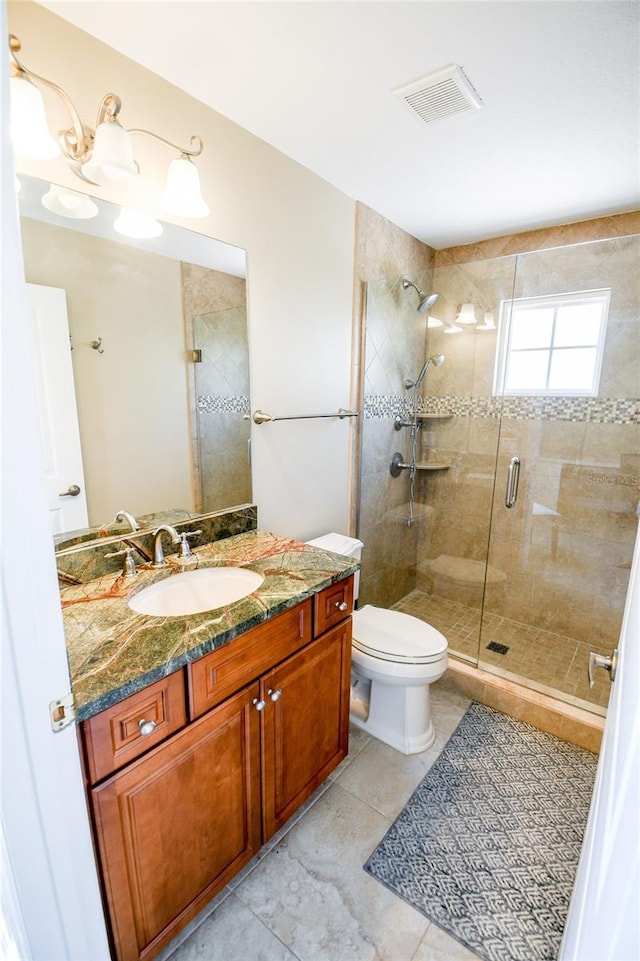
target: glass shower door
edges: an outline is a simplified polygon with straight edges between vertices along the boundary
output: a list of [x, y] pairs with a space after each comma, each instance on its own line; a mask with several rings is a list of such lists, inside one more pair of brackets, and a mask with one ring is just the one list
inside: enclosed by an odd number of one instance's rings
[[604, 671], [591, 689], [586, 671], [590, 649], [608, 653], [617, 645], [636, 531], [640, 461], [638, 403], [640, 392], [639, 284], [637, 276], [640, 237], [635, 236], [519, 255], [513, 297], [501, 304], [499, 357], [493, 387], [503, 391], [496, 479], [493, 499], [479, 653], [479, 667], [604, 714], [611, 684]]

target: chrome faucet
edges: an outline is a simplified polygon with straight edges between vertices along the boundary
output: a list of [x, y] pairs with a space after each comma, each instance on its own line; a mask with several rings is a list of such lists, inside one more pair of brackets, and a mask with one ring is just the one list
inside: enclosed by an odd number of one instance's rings
[[166, 532], [170, 535], [172, 544], [180, 543], [181, 540], [175, 528], [169, 525], [163, 524], [158, 527], [153, 533], [153, 559], [151, 567], [156, 568], [166, 567], [168, 563], [163, 553], [162, 540], [162, 534]]
[[126, 521], [130, 526], [132, 532], [136, 532], [141, 528], [134, 516], [126, 510], [119, 510], [116, 514], [112, 522], [113, 523], [119, 523], [122, 521]]

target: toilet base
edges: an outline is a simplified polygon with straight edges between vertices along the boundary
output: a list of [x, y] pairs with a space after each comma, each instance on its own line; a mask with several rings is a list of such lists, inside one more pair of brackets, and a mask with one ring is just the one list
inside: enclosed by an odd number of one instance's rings
[[[353, 702], [354, 710], [350, 710], [350, 720], [353, 725], [373, 736], [406, 755], [419, 753], [431, 747], [435, 739], [435, 731], [431, 717], [430, 704], [430, 684], [410, 686], [389, 685], [372, 680], [370, 691], [368, 716], [364, 717], [361, 699]], [[355, 671], [354, 680], [362, 680]]]

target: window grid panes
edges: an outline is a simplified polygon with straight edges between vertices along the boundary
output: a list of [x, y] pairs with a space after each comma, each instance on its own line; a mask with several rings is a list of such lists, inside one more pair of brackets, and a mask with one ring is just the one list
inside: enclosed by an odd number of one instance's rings
[[494, 387], [494, 393], [539, 395], [552, 394], [556, 396], [569, 394], [592, 396], [597, 395], [611, 289], [593, 290], [543, 297], [525, 298], [502, 302], [500, 321], [501, 344], [497, 360]]

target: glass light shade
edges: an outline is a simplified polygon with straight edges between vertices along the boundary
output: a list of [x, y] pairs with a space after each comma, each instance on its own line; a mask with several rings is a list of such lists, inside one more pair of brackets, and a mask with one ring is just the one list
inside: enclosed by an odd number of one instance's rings
[[67, 218], [80, 220], [94, 218], [98, 213], [98, 209], [95, 203], [85, 194], [55, 185], [51, 185], [48, 192], [42, 198], [42, 205], [48, 210], [56, 214]]
[[168, 213], [183, 217], [196, 218], [208, 216], [210, 209], [202, 197], [198, 172], [194, 163], [187, 156], [182, 156], [173, 160], [169, 166], [165, 188], [160, 201], [162, 208]]
[[122, 235], [136, 239], [151, 239], [160, 236], [163, 231], [162, 225], [152, 216], [146, 213], [131, 208], [125, 207], [121, 208], [120, 215], [114, 223], [114, 229]]
[[456, 323], [464, 325], [475, 325], [477, 321], [475, 313], [475, 308], [473, 303], [463, 303], [461, 306], [457, 316], [456, 317]]
[[444, 326], [443, 321], [431, 315], [428, 315], [427, 322], [427, 328], [439, 328]]
[[82, 166], [82, 174], [93, 182], [99, 185], [115, 181], [122, 181], [139, 173], [139, 168], [134, 159], [131, 138], [128, 132], [116, 122], [103, 122], [98, 127], [95, 134], [94, 143], [91, 159]]
[[15, 76], [10, 78], [11, 112], [11, 137], [16, 155], [33, 159], [52, 159], [60, 155], [60, 149], [48, 129], [42, 95], [36, 86], [24, 76]]
[[494, 320], [493, 310], [487, 309], [484, 312], [484, 320], [482, 324], [478, 325], [477, 330], [495, 330], [496, 328]]
[[458, 327], [454, 324], [449, 324], [442, 333], [445, 334], [458, 334], [462, 332], [462, 328]]

